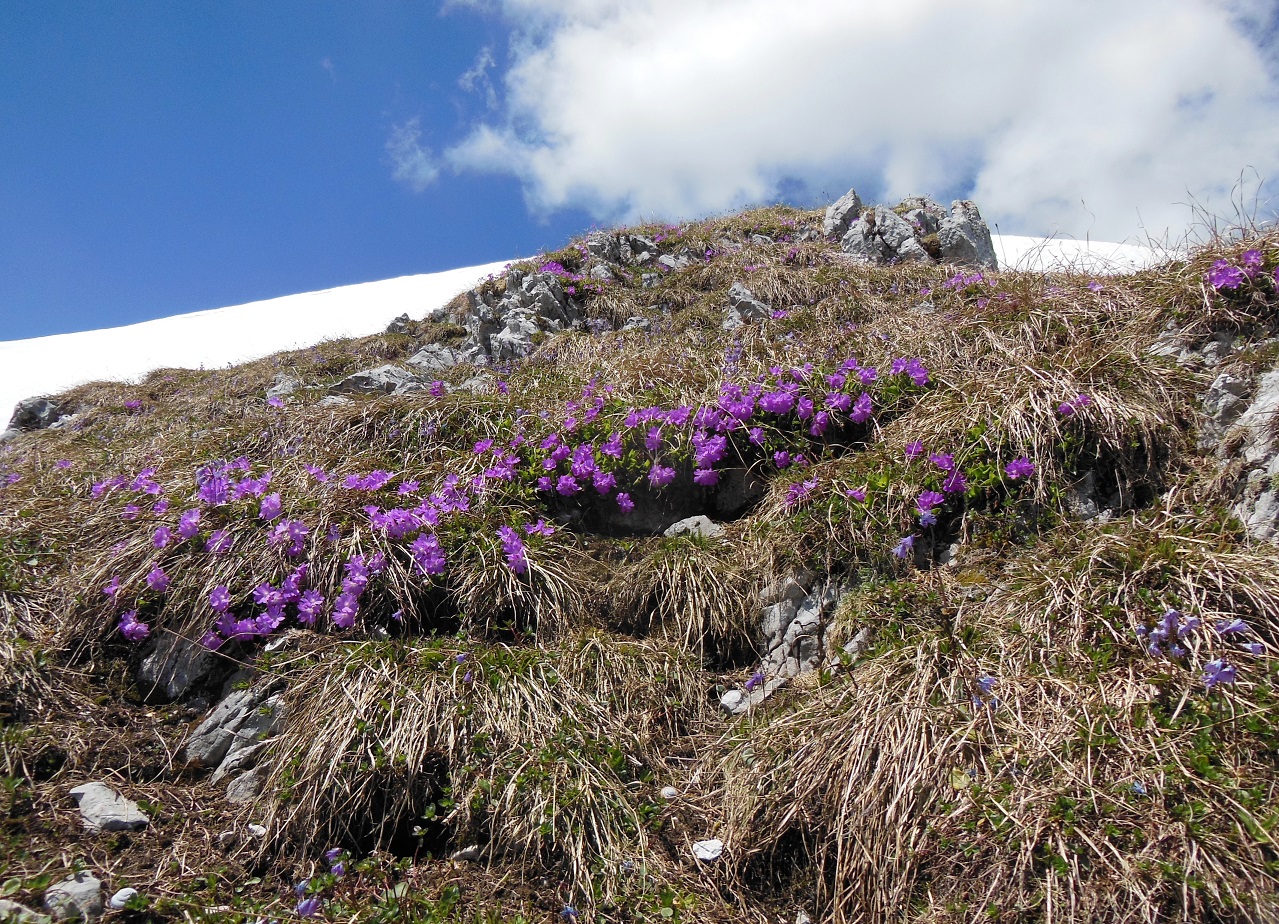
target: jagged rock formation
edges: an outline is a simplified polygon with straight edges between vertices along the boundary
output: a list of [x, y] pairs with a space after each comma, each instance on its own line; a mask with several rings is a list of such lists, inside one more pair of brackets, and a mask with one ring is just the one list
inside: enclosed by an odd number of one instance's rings
[[949, 213], [938, 203], [927, 197], [908, 197], [892, 210], [881, 205], [866, 209], [855, 190], [851, 190], [827, 209], [822, 231], [829, 237], [839, 240], [842, 251], [871, 263], [906, 262], [935, 262], [997, 270], [998, 264], [989, 230], [976, 205], [969, 200], [955, 200]]

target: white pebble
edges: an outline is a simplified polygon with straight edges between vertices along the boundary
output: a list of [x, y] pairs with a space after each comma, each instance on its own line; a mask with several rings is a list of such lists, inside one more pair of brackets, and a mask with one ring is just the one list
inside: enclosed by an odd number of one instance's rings
[[108, 903], [112, 909], [123, 909], [128, 901], [139, 894], [135, 888], [127, 887], [116, 892], [110, 899]]
[[660, 790], [660, 794], [662, 798], [668, 801], [678, 798], [679, 792], [675, 787], [667, 785]]

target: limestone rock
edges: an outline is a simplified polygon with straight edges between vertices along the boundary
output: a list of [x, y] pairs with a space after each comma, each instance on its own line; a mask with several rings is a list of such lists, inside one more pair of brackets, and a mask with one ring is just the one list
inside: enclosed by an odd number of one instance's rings
[[691, 534], [709, 538], [717, 538], [724, 534], [724, 527], [703, 515], [696, 515], [681, 520], [673, 524], [664, 531], [663, 536], [672, 537], [687, 534]]
[[463, 353], [441, 344], [428, 344], [406, 361], [409, 366], [416, 372], [424, 375], [438, 373], [450, 368], [464, 361]]
[[386, 334], [404, 334], [408, 332], [412, 325], [412, 321], [410, 317], [407, 313], [403, 313], [389, 322], [385, 330]]
[[137, 804], [126, 798], [102, 782], [91, 782], [71, 789], [70, 794], [78, 803], [85, 829], [92, 832], [140, 830], [149, 824], [149, 817], [138, 808]]
[[51, 920], [50, 916], [38, 913], [25, 906], [13, 901], [5, 899], [0, 899], [0, 924], [48, 924]]
[[295, 378], [284, 373], [280, 373], [276, 375], [273, 385], [265, 392], [268, 399], [275, 397], [282, 398], [293, 394], [296, 390], [302, 386], [302, 382]]
[[414, 376], [403, 368], [390, 364], [379, 367], [360, 371], [349, 375], [329, 388], [329, 395], [366, 394], [390, 394], [403, 390], [414, 381]]
[[61, 415], [61, 407], [45, 397], [31, 397], [21, 401], [16, 405], [8, 425], [9, 429], [20, 430], [37, 430], [46, 428], [53, 424]]
[[822, 228], [823, 234], [829, 238], [842, 239], [847, 232], [850, 224], [859, 217], [863, 207], [861, 200], [855, 189], [850, 189], [847, 193], [827, 208]]
[[228, 786], [226, 792], [227, 801], [235, 804], [243, 804], [251, 802], [260, 794], [264, 781], [260, 773], [256, 770], [250, 770], [236, 777]]
[[139, 687], [146, 703], [159, 703], [172, 701], [187, 693], [193, 686], [208, 675], [214, 663], [215, 655], [202, 645], [178, 636], [165, 633], [156, 638], [149, 653], [144, 657], [138, 672]]
[[82, 871], [50, 887], [46, 892], [44, 898], [45, 906], [57, 921], [94, 920], [103, 914], [103, 901], [101, 891], [101, 882], [91, 873]]
[[1253, 400], [1238, 419], [1238, 426], [1244, 431], [1245, 441], [1243, 455], [1246, 461], [1252, 464], [1261, 463], [1274, 455], [1276, 422], [1279, 414], [1279, 371], [1264, 374], [1258, 383]]
[[728, 295], [729, 305], [722, 328], [727, 331], [738, 328], [748, 321], [765, 319], [771, 315], [771, 306], [755, 298], [754, 294], [739, 282], [732, 285]]
[[955, 200], [952, 204], [950, 215], [940, 223], [938, 233], [943, 261], [950, 264], [976, 266], [986, 269], [997, 270], [998, 266], [989, 229], [974, 203], [968, 200]]

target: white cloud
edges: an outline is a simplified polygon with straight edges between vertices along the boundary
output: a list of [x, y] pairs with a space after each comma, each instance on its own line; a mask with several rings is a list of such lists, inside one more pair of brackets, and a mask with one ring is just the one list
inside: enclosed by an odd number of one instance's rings
[[1244, 167], [1272, 177], [1279, 165], [1279, 86], [1255, 35], [1271, 0], [924, 0], [502, 0], [500, 8], [516, 29], [501, 118], [479, 126], [444, 155], [455, 167], [512, 173], [522, 178], [532, 208], [584, 207], [603, 218], [697, 215], [770, 199], [785, 180], [834, 197], [851, 185], [878, 199], [922, 192], [944, 197], [970, 194], [1005, 231], [1117, 238], [1187, 224], [1190, 197], [1222, 207]]
[[468, 92], [483, 91], [488, 108], [493, 109], [497, 108], [498, 102], [496, 91], [488, 75], [488, 70], [496, 65], [491, 46], [485, 46], [481, 50], [471, 68], [462, 74], [458, 80], [458, 86]]
[[420, 121], [416, 116], [400, 126], [393, 126], [386, 144], [386, 150], [389, 156], [394, 179], [405, 184], [415, 192], [422, 192], [437, 178], [439, 171], [430, 151], [418, 144], [421, 136]]

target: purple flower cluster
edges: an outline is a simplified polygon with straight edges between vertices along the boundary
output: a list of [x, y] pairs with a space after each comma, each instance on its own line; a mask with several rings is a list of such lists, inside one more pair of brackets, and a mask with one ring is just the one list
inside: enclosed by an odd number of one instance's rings
[[1241, 265], [1237, 266], [1224, 259], [1217, 259], [1204, 278], [1216, 291], [1237, 289], [1247, 280], [1254, 280], [1262, 270], [1263, 261], [1261, 252], [1256, 249], [1249, 249], [1241, 255]]

